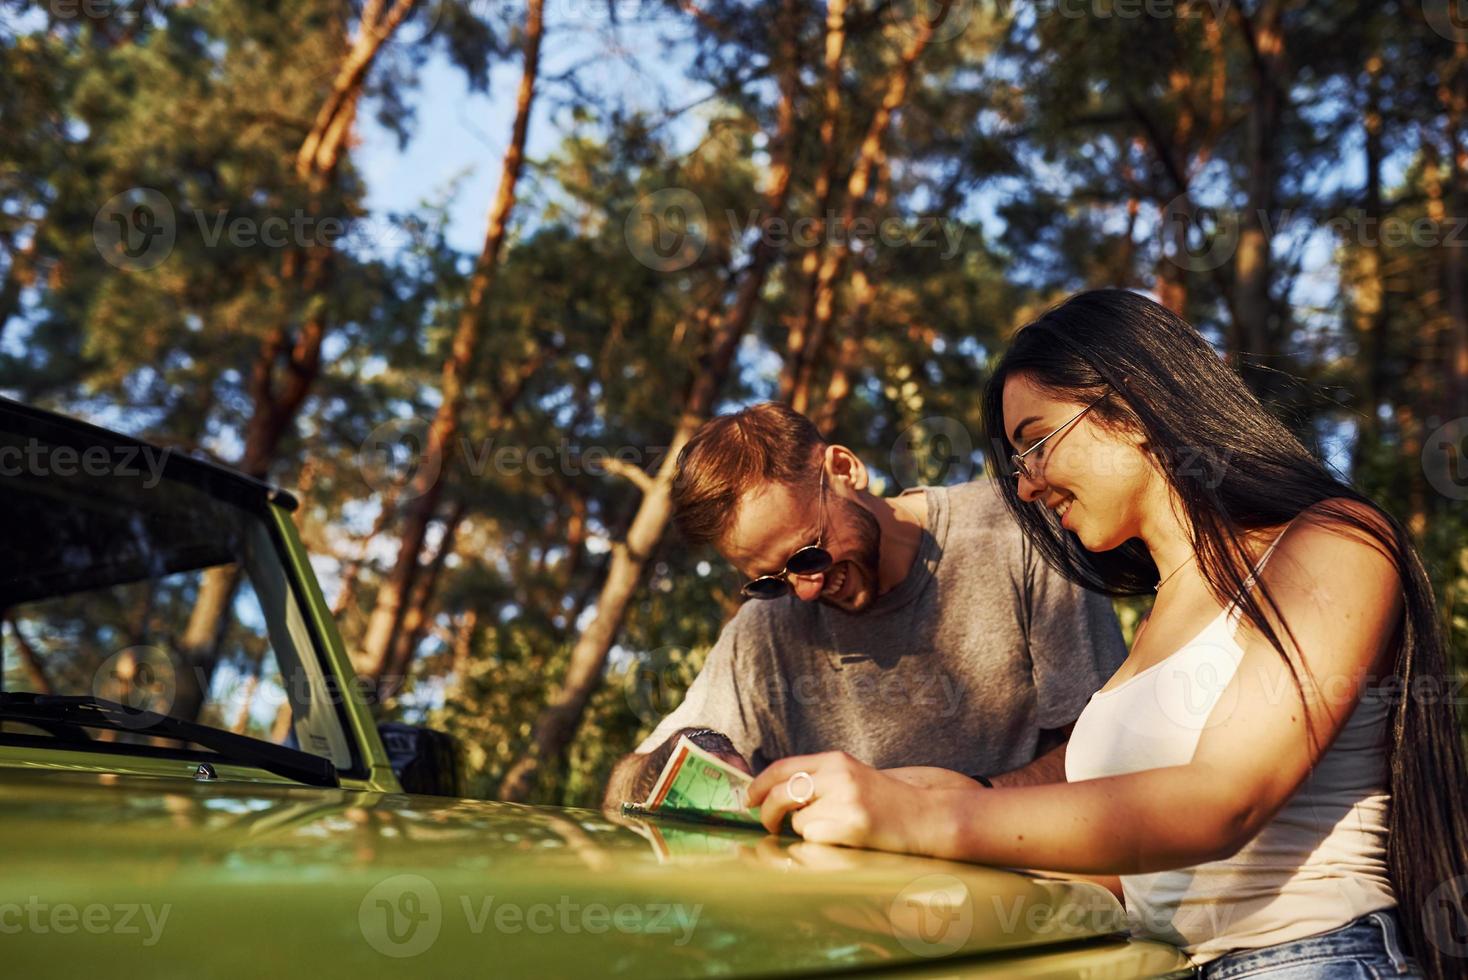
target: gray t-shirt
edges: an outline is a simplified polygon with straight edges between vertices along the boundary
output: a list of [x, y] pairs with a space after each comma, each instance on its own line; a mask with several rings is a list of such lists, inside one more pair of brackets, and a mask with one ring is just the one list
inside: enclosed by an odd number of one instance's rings
[[747, 601], [724, 629], [683, 701], [636, 749], [651, 753], [679, 728], [706, 727], [725, 733], [756, 771], [784, 756], [840, 749], [878, 768], [930, 764], [969, 773], [998, 774], [1022, 767], [1051, 746], [1041, 742], [1041, 731], [1066, 728], [1125, 658], [1124, 643], [1108, 598], [1073, 585], [1044, 563], [1006, 510], [990, 479], [947, 488], [915, 488], [927, 494], [926, 526], [912, 570], [904, 580], [858, 615], [793, 597]]

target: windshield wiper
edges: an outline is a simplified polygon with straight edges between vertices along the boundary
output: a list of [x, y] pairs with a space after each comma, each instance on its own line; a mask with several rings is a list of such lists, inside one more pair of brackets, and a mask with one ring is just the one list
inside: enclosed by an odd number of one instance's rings
[[227, 731], [88, 695], [66, 696], [20, 692], [10, 693], [0, 692], [0, 719], [28, 722], [43, 727], [60, 724], [153, 734], [191, 742], [217, 753], [229, 761], [252, 766], [314, 786], [336, 787], [340, 785], [336, 768], [331, 761], [313, 754]]

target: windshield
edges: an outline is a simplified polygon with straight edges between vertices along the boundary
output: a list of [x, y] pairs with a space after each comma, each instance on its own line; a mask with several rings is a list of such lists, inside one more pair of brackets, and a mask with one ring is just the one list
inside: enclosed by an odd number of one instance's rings
[[[350, 745], [333, 707], [333, 688], [323, 670], [266, 519], [163, 471], [167, 451], [150, 447], [61, 443], [12, 429], [0, 414], [0, 609], [4, 691], [101, 698], [317, 755], [344, 769], [352, 765]], [[213, 756], [187, 740], [119, 726], [91, 728], [0, 718], [0, 743]]]

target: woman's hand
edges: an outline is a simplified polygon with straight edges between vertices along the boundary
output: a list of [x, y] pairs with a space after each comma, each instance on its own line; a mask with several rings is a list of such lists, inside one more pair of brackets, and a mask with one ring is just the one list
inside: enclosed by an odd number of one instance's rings
[[[808, 841], [913, 853], [933, 853], [945, 832], [946, 818], [952, 807], [932, 805], [936, 798], [950, 796], [952, 787], [927, 788], [879, 771], [841, 751], [784, 758], [764, 769], [749, 788], [749, 805], [760, 807], [762, 824], [776, 834], [786, 814], [791, 814], [792, 828]], [[970, 787], [979, 785], [966, 779]]]

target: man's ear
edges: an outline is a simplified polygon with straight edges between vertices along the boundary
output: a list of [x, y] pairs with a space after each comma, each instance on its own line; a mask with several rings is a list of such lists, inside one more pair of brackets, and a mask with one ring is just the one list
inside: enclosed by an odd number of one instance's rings
[[865, 466], [856, 454], [844, 446], [830, 444], [825, 451], [825, 466], [828, 479], [833, 483], [839, 482], [846, 484], [851, 490], [866, 491], [869, 481], [869, 475]]

